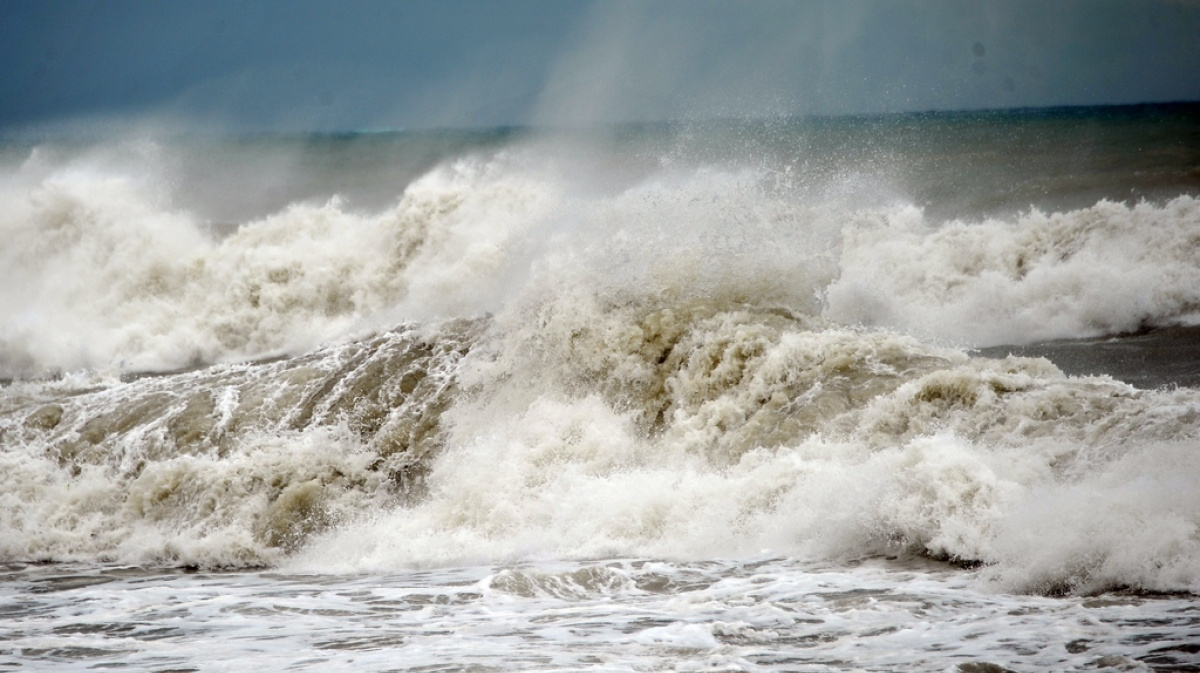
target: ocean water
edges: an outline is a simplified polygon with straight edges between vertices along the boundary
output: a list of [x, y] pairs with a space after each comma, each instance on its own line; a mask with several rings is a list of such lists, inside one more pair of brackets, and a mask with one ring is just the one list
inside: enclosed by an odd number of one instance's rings
[[294, 136], [7, 140], [0, 159], [0, 670], [853, 671], [1200, 670], [1200, 106], [1165, 105], [817, 119], [729, 120], [534, 132], [524, 129]]

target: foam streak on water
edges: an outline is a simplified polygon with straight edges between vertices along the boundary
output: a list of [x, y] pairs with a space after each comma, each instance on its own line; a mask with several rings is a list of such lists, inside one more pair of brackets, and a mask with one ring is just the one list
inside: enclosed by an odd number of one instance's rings
[[1132, 595], [1070, 600], [1004, 596], [976, 591], [968, 575], [921, 564], [869, 560], [832, 567], [764, 558], [753, 562], [678, 563], [628, 560], [502, 568], [471, 568], [365, 577], [262, 574], [186, 574], [115, 568], [9, 566], [4, 573], [5, 608], [0, 621], [0, 667], [51, 667], [61, 671], [88, 670], [116, 663], [146, 670], [232, 671], [253, 668], [276, 670], [558, 670], [929, 671], [962, 670], [1180, 670], [1200, 664], [1194, 637], [1200, 630], [1200, 610], [1186, 597]]

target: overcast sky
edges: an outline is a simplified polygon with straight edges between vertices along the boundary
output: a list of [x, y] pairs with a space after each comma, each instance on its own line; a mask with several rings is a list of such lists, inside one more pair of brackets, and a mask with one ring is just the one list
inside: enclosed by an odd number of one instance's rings
[[1200, 2], [1189, 0], [1004, 0], [995, 2], [854, 0], [773, 2], [682, 0], [622, 3], [561, 0], [316, 1], [312, 0], [7, 0], [0, 3], [0, 129], [44, 128], [81, 123], [161, 123], [240, 130], [334, 130], [546, 124], [792, 114], [851, 114], [895, 111], [1200, 100]]

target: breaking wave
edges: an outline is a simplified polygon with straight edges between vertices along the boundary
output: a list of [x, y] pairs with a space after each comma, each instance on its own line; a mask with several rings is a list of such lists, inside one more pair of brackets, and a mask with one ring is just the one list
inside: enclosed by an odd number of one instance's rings
[[814, 190], [802, 178], [764, 169], [659, 170], [630, 184], [603, 186], [527, 151], [516, 151], [450, 161], [409, 184], [396, 204], [377, 212], [359, 211], [336, 197], [323, 203], [300, 202], [217, 236], [210, 221], [171, 206], [161, 187], [143, 177], [79, 161], [47, 166], [36, 153], [0, 185], [0, 228], [6, 240], [0, 272], [0, 305], [7, 316], [0, 334], [0, 375], [25, 377], [78, 369], [163, 370], [309, 349], [336, 338], [405, 320], [493, 313], [542, 284], [560, 284], [563, 276], [586, 275], [598, 286], [642, 292], [739, 295], [744, 302], [776, 303], [843, 324], [892, 329], [943, 343], [982, 346], [1095, 335], [1195, 320], [1200, 302], [1200, 203], [1186, 195], [1161, 205], [1101, 202], [1087, 209], [1049, 214], [1034, 211], [1006, 220], [934, 222], [910, 204], [858, 207], [858, 194], [845, 195], [841, 184]]
[[598, 180], [529, 148], [517, 148], [446, 162], [407, 185], [395, 205], [371, 212], [342, 201], [302, 202], [220, 233], [201, 216], [178, 209], [138, 176], [73, 164], [47, 166], [35, 156], [4, 178], [0, 199], [2, 309], [0, 368], [9, 377], [0, 406], [0, 559], [85, 560], [223, 566], [275, 565], [331, 572], [552, 557], [728, 557], [763, 553], [847, 557], [908, 552], [983, 567], [982, 575], [1012, 590], [1088, 592], [1118, 586], [1200, 591], [1200, 395], [1191, 388], [1139, 389], [1107, 377], [1068, 377], [1047, 359], [974, 357], [964, 347], [1105, 334], [1194, 321], [1200, 302], [1200, 203], [1188, 195], [1161, 204], [1101, 202], [1081, 210], [937, 223], [907, 203], [864, 205], [855, 193], [763, 168], [661, 167], [625, 178]]

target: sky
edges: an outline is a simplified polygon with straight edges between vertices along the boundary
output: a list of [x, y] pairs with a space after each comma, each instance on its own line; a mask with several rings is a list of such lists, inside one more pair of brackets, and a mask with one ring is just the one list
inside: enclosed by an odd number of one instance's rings
[[1001, 108], [1200, 100], [1200, 0], [910, 0], [764, 1], [666, 0], [638, 2], [575, 0], [328, 0], [8, 0], [0, 3], [0, 131], [150, 123], [240, 131], [346, 131], [370, 129], [580, 125], [626, 121]]

